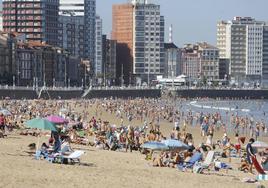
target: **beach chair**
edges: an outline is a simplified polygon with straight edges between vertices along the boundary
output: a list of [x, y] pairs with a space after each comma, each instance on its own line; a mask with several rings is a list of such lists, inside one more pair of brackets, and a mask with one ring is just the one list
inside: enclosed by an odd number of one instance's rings
[[63, 155], [61, 156], [62, 158], [62, 163], [65, 159], [66, 160], [68, 161], [68, 160], [72, 163], [70, 164], [80, 163], [80, 158], [84, 153], [85, 155], [85, 151], [79, 150], [77, 150], [75, 151], [69, 155], [65, 156], [67, 155]]
[[207, 169], [210, 167], [214, 159], [215, 153], [214, 151], [209, 151], [206, 157], [204, 162], [202, 163], [201, 164], [202, 168]]
[[194, 173], [202, 173], [204, 170], [209, 169], [209, 168], [213, 162], [215, 156], [215, 152], [213, 151], [209, 151], [206, 157], [204, 162], [202, 163], [195, 163], [193, 169]]
[[202, 158], [202, 153], [198, 152], [194, 153], [194, 154], [189, 161], [189, 162], [184, 163], [182, 164], [178, 164], [177, 167], [180, 171], [183, 171], [188, 168], [193, 168], [193, 167], [195, 163], [200, 161]]

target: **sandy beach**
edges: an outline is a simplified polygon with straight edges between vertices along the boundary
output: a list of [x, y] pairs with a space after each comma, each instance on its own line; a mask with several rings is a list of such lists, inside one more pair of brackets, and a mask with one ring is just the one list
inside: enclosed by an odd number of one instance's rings
[[[0, 187], [93, 187], [107, 187], [111, 188], [124, 187], [150, 187], [154, 188], [159, 187], [186, 187], [190, 188], [207, 187], [218, 187], [225, 188], [235, 187], [239, 188], [256, 187], [261, 184], [262, 185], [268, 186], [268, 182], [261, 182], [253, 184], [245, 183], [240, 182], [244, 178], [254, 178], [257, 176], [246, 173], [237, 170], [239, 160], [233, 159], [231, 164], [234, 169], [232, 170], [216, 172], [211, 171], [209, 174], [195, 174], [188, 172], [181, 172], [177, 169], [152, 167], [151, 163], [145, 160], [145, 156], [138, 152], [128, 153], [121, 151], [113, 151], [99, 150], [93, 147], [76, 145], [72, 144], [73, 149], [80, 149], [86, 151], [86, 154], [81, 157], [81, 165], [70, 165], [52, 164], [42, 160], [36, 160], [31, 156], [28, 144], [37, 142], [37, 138], [32, 136], [21, 136], [17, 133], [13, 132], [5, 138], [0, 140], [0, 164], [1, 168], [0, 175]], [[105, 118], [114, 124], [119, 124], [119, 120], [107, 112], [103, 112], [99, 117]], [[196, 142], [202, 142], [199, 128], [190, 128], [187, 130], [193, 134]], [[168, 135], [172, 129], [173, 123], [162, 122], [161, 129], [164, 134]], [[215, 133], [215, 139], [220, 139], [223, 135], [220, 133]], [[130, 124], [139, 125], [140, 121], [134, 121]], [[48, 137], [42, 136], [40, 140], [47, 141]], [[89, 111], [94, 114], [94, 106]], [[78, 106], [77, 111], [81, 110]]]

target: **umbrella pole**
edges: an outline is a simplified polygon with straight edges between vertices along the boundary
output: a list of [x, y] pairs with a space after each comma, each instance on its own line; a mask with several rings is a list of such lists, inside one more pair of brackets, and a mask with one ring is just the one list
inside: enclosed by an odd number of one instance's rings
[[36, 148], [36, 154], [37, 152], [39, 147], [40, 141], [40, 135], [38, 133], [38, 138]]

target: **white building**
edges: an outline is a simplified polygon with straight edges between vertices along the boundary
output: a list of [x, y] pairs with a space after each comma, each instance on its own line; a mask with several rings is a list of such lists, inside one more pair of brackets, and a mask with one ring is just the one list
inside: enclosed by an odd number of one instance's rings
[[252, 24], [254, 25], [247, 25], [246, 32], [246, 75], [262, 75], [262, 71], [263, 51], [263, 25], [258, 25]]
[[234, 78], [239, 81], [246, 79], [254, 80], [261, 79], [264, 75], [263, 68], [264, 62], [263, 60], [265, 52], [264, 43], [264, 27], [266, 26], [265, 22], [257, 21], [250, 17], [236, 17], [231, 21], [222, 21], [218, 23], [217, 28], [217, 46], [220, 51], [220, 58], [227, 59], [229, 60], [229, 72], [232, 78]]
[[95, 67], [95, 75], [96, 73], [97, 77], [102, 75], [100, 74], [103, 74], [103, 66], [102, 55], [103, 57], [102, 50], [102, 18], [101, 20], [100, 16], [96, 16], [95, 33], [95, 40], [96, 38], [95, 45], [95, 64], [94, 69]]
[[85, 9], [84, 4], [84, 0], [60, 0], [59, 13], [60, 15], [64, 15], [79, 16], [84, 16]]

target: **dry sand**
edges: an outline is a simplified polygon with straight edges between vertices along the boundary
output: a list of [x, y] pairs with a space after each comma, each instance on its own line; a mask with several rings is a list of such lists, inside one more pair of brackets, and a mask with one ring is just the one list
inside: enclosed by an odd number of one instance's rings
[[[206, 175], [194, 174], [187, 172], [180, 172], [176, 169], [151, 167], [148, 161], [145, 160], [143, 155], [137, 152], [130, 153], [105, 151], [98, 150], [89, 146], [84, 146], [72, 145], [74, 149], [82, 149], [87, 152], [81, 159], [82, 165], [67, 165], [51, 164], [45, 161], [38, 161], [28, 154], [28, 145], [37, 141], [37, 137], [27, 136], [20, 136], [17, 134], [13, 133], [4, 139], [0, 139], [0, 187], [43, 187], [47, 188], [54, 187], [105, 187], [109, 188], [128, 187], [150, 187], [154, 188], [161, 187], [167, 187], [171, 188], [180, 187], [194, 188], [203, 187], [214, 187], [231, 188], [236, 187], [238, 188], [257, 187], [259, 184], [252, 184], [242, 183], [241, 180], [244, 176], [253, 178], [256, 176], [239, 172], [236, 168], [238, 161], [232, 160], [232, 166], [235, 166], [235, 170], [223, 171], [213, 175]], [[162, 128], [163, 132], [167, 135], [171, 131], [172, 124], [167, 123], [163, 123]], [[103, 112], [102, 116], [114, 123], [119, 123], [119, 121], [109, 114]], [[194, 133], [195, 140], [198, 144], [201, 140], [199, 134], [199, 128], [189, 130]], [[267, 187], [268, 187], [268, 182], [260, 182]], [[221, 138], [222, 134], [216, 134], [216, 138]], [[133, 122], [132, 125], [142, 124], [140, 122]], [[47, 137], [43, 136], [42, 140], [47, 141]]]

